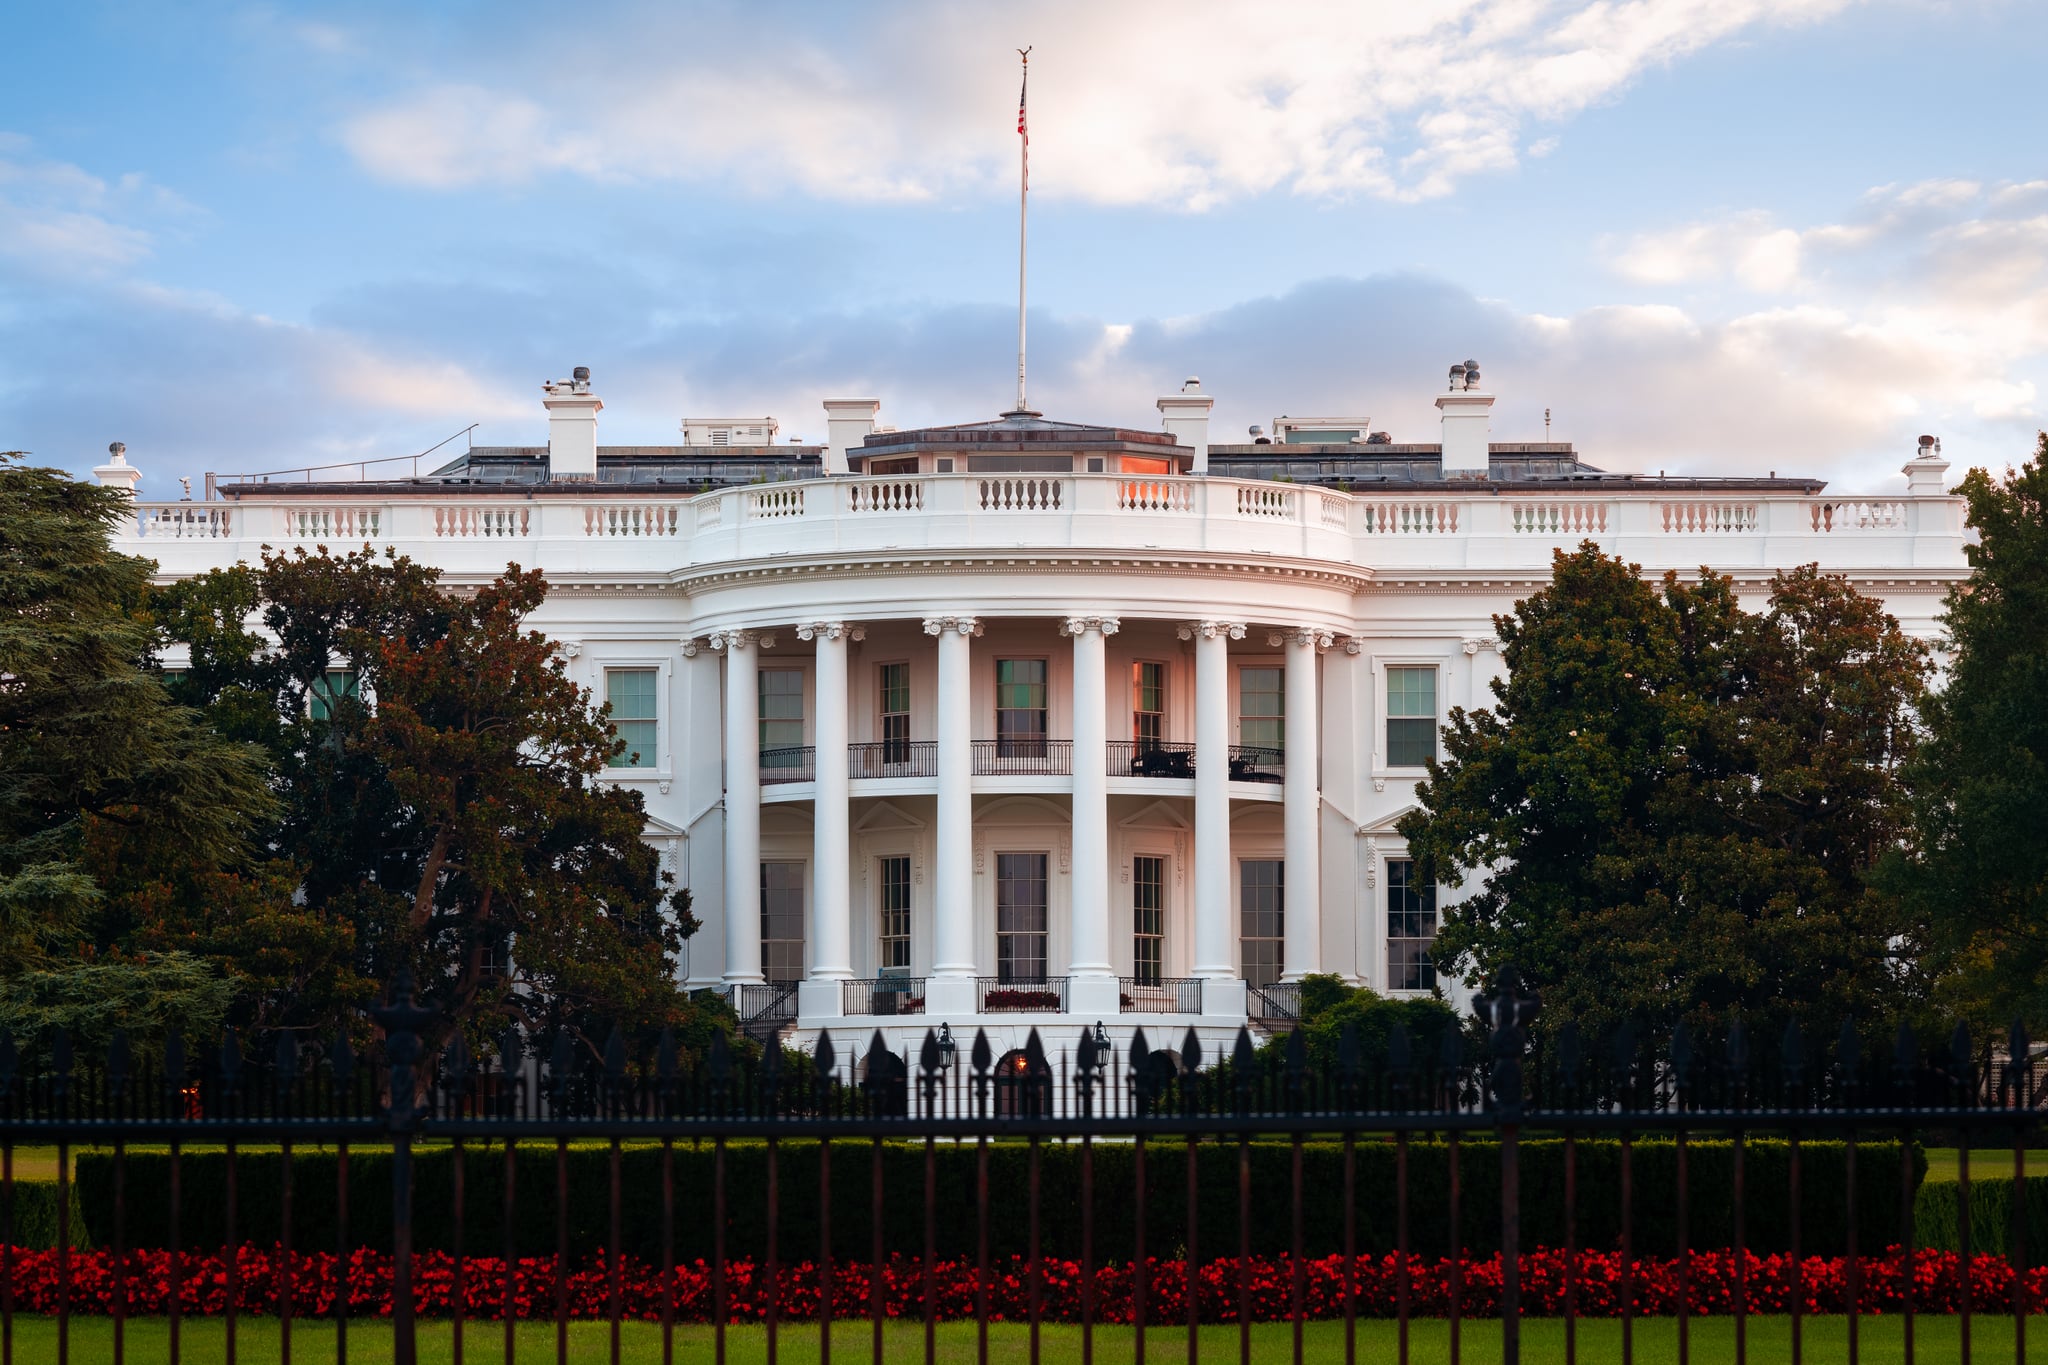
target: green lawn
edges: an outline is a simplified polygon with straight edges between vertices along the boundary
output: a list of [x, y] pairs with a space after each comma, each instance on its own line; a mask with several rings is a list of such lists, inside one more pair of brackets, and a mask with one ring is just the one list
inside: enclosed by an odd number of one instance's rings
[[[1993, 1149], [1970, 1148], [1970, 1167], [1972, 1178], [2010, 1178], [2013, 1167], [2012, 1151], [2009, 1147]], [[1926, 1150], [1928, 1165], [1926, 1180], [1930, 1182], [1955, 1182], [1958, 1177], [1958, 1150], [1949, 1148], [1931, 1148]], [[2029, 1150], [2026, 1155], [2026, 1169], [2028, 1176], [2048, 1176], [2048, 1150]]]
[[[1923, 1318], [1916, 1321], [1916, 1359], [1934, 1365], [1960, 1360], [1958, 1322], [1951, 1318]], [[1820, 1365], [1847, 1360], [1845, 1318], [1806, 1319], [1804, 1360]], [[1875, 1365], [1903, 1360], [1900, 1319], [1867, 1317], [1861, 1323], [1860, 1358]], [[1690, 1360], [1706, 1365], [1733, 1360], [1733, 1321], [1721, 1318], [1693, 1321]], [[83, 1365], [112, 1360], [110, 1320], [95, 1317], [71, 1323], [70, 1359]], [[1677, 1361], [1676, 1323], [1669, 1318], [1636, 1323], [1635, 1359], [1648, 1365]], [[2013, 1360], [2011, 1319], [1974, 1319], [1971, 1360], [1986, 1365]], [[238, 1332], [237, 1365], [272, 1365], [279, 1360], [276, 1323], [247, 1319]], [[1760, 1317], [1749, 1322], [1748, 1347], [1753, 1361], [1790, 1360], [1789, 1319]], [[16, 1360], [56, 1361], [56, 1324], [46, 1318], [16, 1318]], [[1553, 1319], [1525, 1323], [1523, 1359], [1533, 1365], [1564, 1361], [1564, 1325]], [[182, 1359], [196, 1365], [224, 1361], [222, 1323], [210, 1319], [183, 1325]], [[1602, 1319], [1579, 1324], [1580, 1359], [1593, 1363], [1620, 1360], [1620, 1323]], [[147, 1318], [127, 1325], [127, 1359], [142, 1363], [168, 1359], [166, 1322]], [[350, 1327], [349, 1360], [369, 1365], [391, 1360], [389, 1330], [365, 1321]], [[1448, 1325], [1439, 1320], [1412, 1324], [1411, 1358], [1421, 1364], [1448, 1361]], [[298, 1322], [293, 1329], [293, 1359], [316, 1362], [333, 1359], [332, 1326]], [[569, 1360], [592, 1363], [609, 1360], [609, 1328], [580, 1322], [571, 1327]], [[963, 1364], [975, 1359], [977, 1337], [972, 1323], [946, 1323], [938, 1331], [938, 1360]], [[1498, 1361], [1498, 1325], [1480, 1320], [1464, 1326], [1462, 1359], [1475, 1365]], [[1317, 1321], [1305, 1327], [1306, 1360], [1343, 1361], [1343, 1325]], [[465, 1339], [465, 1359], [483, 1365], [502, 1361], [502, 1334], [497, 1323], [470, 1324]], [[1004, 1323], [990, 1328], [990, 1359], [1003, 1363], [1028, 1361], [1028, 1328]], [[650, 1365], [662, 1359], [659, 1328], [637, 1322], [624, 1328], [624, 1360]], [[1252, 1359], [1266, 1363], [1291, 1360], [1291, 1327], [1256, 1325], [1252, 1335]], [[779, 1361], [807, 1365], [819, 1357], [816, 1325], [798, 1324], [780, 1335]], [[1394, 1360], [1395, 1324], [1376, 1320], [1359, 1324], [1359, 1359]], [[833, 1358], [850, 1362], [870, 1360], [870, 1328], [864, 1323], [841, 1323], [834, 1332]], [[555, 1359], [553, 1325], [528, 1323], [519, 1327], [517, 1360], [537, 1362]], [[1049, 1362], [1079, 1362], [1081, 1335], [1077, 1327], [1044, 1327], [1041, 1358]], [[885, 1360], [922, 1361], [922, 1327], [893, 1323], [885, 1338]], [[764, 1331], [754, 1326], [728, 1332], [728, 1359], [735, 1365], [766, 1361]], [[1101, 1328], [1095, 1333], [1095, 1359], [1109, 1365], [1132, 1361], [1132, 1337], [1128, 1328]], [[1165, 1365], [1186, 1360], [1184, 1331], [1153, 1329], [1147, 1339], [1147, 1359]], [[1238, 1334], [1233, 1327], [1212, 1327], [1201, 1333], [1201, 1360], [1220, 1362], [1238, 1359]], [[422, 1325], [422, 1365], [444, 1365], [451, 1360], [451, 1327], [439, 1322]], [[710, 1360], [713, 1342], [708, 1327], [677, 1328], [676, 1359]], [[2030, 1345], [2048, 1345], [2048, 1319], [2029, 1323]]]

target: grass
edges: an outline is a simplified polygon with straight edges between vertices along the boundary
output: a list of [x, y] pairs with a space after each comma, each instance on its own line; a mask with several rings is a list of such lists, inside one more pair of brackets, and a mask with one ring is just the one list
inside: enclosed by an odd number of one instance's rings
[[[1803, 1320], [1804, 1359], [1816, 1365], [1847, 1361], [1847, 1320], [1838, 1316]], [[1953, 1318], [1917, 1318], [1915, 1359], [1933, 1365], [1961, 1360], [1959, 1322]], [[1901, 1319], [1869, 1317], [1860, 1322], [1860, 1359], [1875, 1365], [1904, 1361]], [[1708, 1365], [1734, 1359], [1734, 1320], [1709, 1317], [1690, 1324], [1691, 1360]], [[1646, 1365], [1678, 1361], [1676, 1320], [1664, 1318], [1634, 1324], [1634, 1359]], [[2014, 1360], [2011, 1318], [1974, 1318], [1970, 1360], [1986, 1365]], [[112, 1325], [105, 1317], [71, 1322], [69, 1359], [81, 1365], [112, 1361]], [[1562, 1365], [1565, 1325], [1550, 1318], [1524, 1323], [1522, 1359], [1530, 1365]], [[237, 1365], [272, 1365], [279, 1360], [277, 1323], [255, 1318], [238, 1325]], [[181, 1332], [182, 1360], [210, 1365], [225, 1360], [223, 1324], [217, 1320], [186, 1321]], [[1751, 1359], [1766, 1361], [1790, 1360], [1790, 1320], [1783, 1318], [1751, 1318], [1746, 1336]], [[57, 1325], [50, 1319], [21, 1317], [14, 1321], [16, 1360], [56, 1361]], [[1621, 1323], [1596, 1319], [1578, 1324], [1579, 1358], [1590, 1361], [1620, 1360]], [[349, 1331], [349, 1361], [377, 1365], [392, 1359], [388, 1325], [361, 1321]], [[143, 1318], [127, 1325], [127, 1358], [152, 1362], [168, 1359], [167, 1323]], [[592, 1364], [609, 1360], [609, 1327], [601, 1323], [575, 1323], [570, 1327], [568, 1360]], [[1411, 1358], [1420, 1365], [1449, 1361], [1448, 1323], [1425, 1320], [1411, 1325]], [[1316, 1321], [1304, 1327], [1305, 1360], [1334, 1363], [1345, 1359], [1342, 1323]], [[302, 1321], [293, 1327], [293, 1359], [316, 1361], [334, 1358], [332, 1324]], [[989, 1359], [1006, 1365], [1030, 1360], [1028, 1328], [1017, 1323], [991, 1326]], [[663, 1359], [658, 1326], [633, 1322], [622, 1329], [622, 1360], [648, 1365]], [[1494, 1322], [1464, 1323], [1461, 1360], [1476, 1365], [1499, 1360], [1499, 1328]], [[1252, 1329], [1251, 1359], [1262, 1362], [1291, 1360], [1292, 1332], [1287, 1324], [1259, 1324]], [[963, 1365], [977, 1357], [973, 1323], [945, 1323], [939, 1327], [937, 1360]], [[1397, 1325], [1375, 1319], [1357, 1324], [1359, 1360], [1393, 1360]], [[819, 1359], [816, 1324], [798, 1324], [780, 1334], [778, 1361], [806, 1365]], [[896, 1323], [885, 1333], [884, 1360], [905, 1363], [923, 1360], [922, 1326]], [[833, 1332], [833, 1357], [851, 1362], [872, 1359], [869, 1324], [841, 1322]], [[503, 1360], [501, 1326], [474, 1322], [465, 1331], [465, 1359], [482, 1363]], [[1069, 1326], [1043, 1327], [1041, 1359], [1062, 1364], [1081, 1359], [1081, 1329]], [[752, 1326], [729, 1330], [727, 1359], [734, 1365], [753, 1365], [766, 1360], [764, 1331]], [[554, 1326], [527, 1322], [518, 1327], [517, 1360], [553, 1360]], [[1094, 1359], [1110, 1365], [1133, 1361], [1132, 1335], [1129, 1328], [1097, 1328]], [[1202, 1329], [1199, 1359], [1220, 1362], [1238, 1360], [1238, 1329], [1226, 1326]], [[1176, 1365], [1187, 1358], [1185, 1332], [1149, 1330], [1146, 1355], [1156, 1365]], [[452, 1360], [450, 1325], [422, 1323], [419, 1359], [423, 1365], [445, 1365]], [[676, 1360], [709, 1360], [714, 1349], [711, 1329], [695, 1325], [676, 1328]], [[2030, 1337], [2041, 1340], [2048, 1323], [2031, 1323]]]
[[[2014, 1166], [2011, 1147], [1990, 1149], [1970, 1148], [1970, 1168], [1973, 1179], [1988, 1178], [2010, 1178]], [[1950, 1148], [1928, 1148], [1926, 1152], [1928, 1166], [1926, 1182], [1955, 1182], [1958, 1178], [1958, 1150]], [[2026, 1172], [2028, 1176], [2048, 1176], [2048, 1150], [2029, 1150], [2026, 1154]]]

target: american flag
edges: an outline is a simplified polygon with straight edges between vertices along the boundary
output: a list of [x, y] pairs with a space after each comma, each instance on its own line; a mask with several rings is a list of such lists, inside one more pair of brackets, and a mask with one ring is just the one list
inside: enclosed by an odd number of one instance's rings
[[1020, 100], [1017, 129], [1022, 140], [1022, 164], [1024, 185], [1028, 189], [1028, 145], [1027, 106], [1028, 84], [1028, 48], [1019, 52], [1024, 64], [1023, 82], [1020, 88]]

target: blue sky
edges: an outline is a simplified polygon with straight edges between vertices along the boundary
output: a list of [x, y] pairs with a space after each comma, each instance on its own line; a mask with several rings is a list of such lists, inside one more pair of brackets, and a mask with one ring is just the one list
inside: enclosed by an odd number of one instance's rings
[[1014, 363], [1016, 46], [1033, 43], [1033, 403], [1057, 417], [1154, 426], [1152, 399], [1194, 372], [1217, 397], [1216, 439], [1284, 413], [1365, 416], [1400, 439], [1434, 440], [1432, 397], [1450, 361], [1477, 356], [1498, 394], [1496, 439], [1540, 436], [1544, 407], [1592, 463], [1619, 469], [1812, 473], [1859, 491], [1891, 487], [1918, 431], [1939, 432], [1955, 465], [2016, 462], [2030, 449], [2048, 385], [2048, 184], [2035, 68], [2048, 43], [2048, 7], [2028, 0], [1514, 0], [956, 5], [907, 0], [883, 5], [65, 5], [10, 30], [10, 74], [0, 104], [0, 444], [81, 471], [123, 439], [152, 496], [176, 496], [176, 476], [411, 453], [474, 421], [479, 442], [544, 440], [537, 385], [582, 363], [596, 371], [606, 442], [671, 442], [682, 414], [777, 415], [786, 435], [822, 436], [820, 397], [871, 392], [895, 424], [976, 419], [1006, 406]]

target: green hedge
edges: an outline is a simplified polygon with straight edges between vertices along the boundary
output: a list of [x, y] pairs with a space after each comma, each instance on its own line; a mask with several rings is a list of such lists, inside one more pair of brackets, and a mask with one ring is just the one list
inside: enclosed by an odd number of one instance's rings
[[[15, 1246], [38, 1250], [55, 1248], [58, 1241], [58, 1187], [55, 1181], [17, 1181], [13, 1185], [13, 1225]], [[83, 1248], [92, 1245], [79, 1187], [75, 1183], [69, 1187], [70, 1205], [69, 1241], [74, 1248]]]
[[[1803, 1146], [1801, 1245], [1811, 1253], [1838, 1252], [1844, 1242], [1844, 1164], [1841, 1144], [1812, 1142]], [[1758, 1251], [1782, 1250], [1789, 1241], [1788, 1148], [1782, 1142], [1752, 1141], [1747, 1148], [1746, 1240]], [[1644, 1254], [1666, 1254], [1675, 1247], [1675, 1152], [1672, 1144], [1644, 1142], [1634, 1148], [1635, 1246]], [[1723, 1247], [1733, 1240], [1732, 1147], [1697, 1141], [1690, 1146], [1690, 1239], [1696, 1248]], [[759, 1257], [766, 1244], [767, 1147], [749, 1142], [727, 1148], [727, 1254]], [[784, 1257], [814, 1256], [818, 1243], [818, 1143], [787, 1141], [779, 1156], [780, 1250]], [[862, 1258], [870, 1253], [870, 1144], [845, 1140], [831, 1145], [834, 1254]], [[547, 1144], [521, 1144], [516, 1156], [514, 1234], [521, 1254], [551, 1253], [555, 1245], [555, 1151]], [[1236, 1251], [1238, 1147], [1207, 1142], [1197, 1149], [1199, 1251], [1205, 1256]], [[1132, 1144], [1095, 1146], [1095, 1248], [1104, 1259], [1128, 1255], [1135, 1235]], [[1186, 1244], [1186, 1145], [1153, 1141], [1147, 1164], [1147, 1247], [1155, 1255], [1179, 1254]], [[889, 1142], [882, 1147], [885, 1247], [912, 1254], [923, 1249], [923, 1147]], [[1078, 1256], [1082, 1225], [1078, 1144], [1042, 1146], [1042, 1244], [1047, 1254]], [[1578, 1150], [1579, 1244], [1613, 1246], [1619, 1236], [1619, 1145], [1583, 1140]], [[335, 1155], [301, 1148], [293, 1162], [293, 1241], [301, 1249], [328, 1249], [337, 1243]], [[1376, 1139], [1357, 1147], [1357, 1239], [1361, 1252], [1386, 1252], [1395, 1246], [1395, 1146]], [[1410, 1151], [1410, 1237], [1418, 1254], [1448, 1251], [1448, 1146], [1419, 1140]], [[1524, 1244], [1560, 1245], [1564, 1236], [1562, 1141], [1528, 1141], [1523, 1144]], [[1260, 1141], [1250, 1146], [1254, 1252], [1276, 1253], [1289, 1247], [1290, 1146]], [[935, 1149], [940, 1254], [972, 1255], [975, 1244], [975, 1148], [945, 1144]], [[1858, 1147], [1859, 1246], [1874, 1250], [1898, 1240], [1899, 1148], [1875, 1142]], [[1305, 1243], [1313, 1255], [1342, 1249], [1342, 1145], [1317, 1141], [1304, 1149]], [[580, 1252], [603, 1246], [608, 1236], [607, 1148], [578, 1144], [567, 1151], [569, 1243]], [[1028, 1147], [1004, 1142], [989, 1147], [992, 1253], [1022, 1253], [1027, 1245]], [[622, 1234], [628, 1251], [652, 1258], [660, 1249], [660, 1148], [636, 1144], [623, 1150]], [[675, 1152], [676, 1255], [687, 1261], [712, 1252], [712, 1150], [679, 1146]], [[185, 1246], [219, 1245], [225, 1238], [226, 1156], [218, 1151], [183, 1156], [181, 1238]], [[496, 1255], [503, 1245], [503, 1149], [470, 1148], [465, 1167], [465, 1250]], [[1493, 1143], [1466, 1142], [1460, 1162], [1462, 1245], [1483, 1252], [1497, 1247], [1499, 1158]], [[237, 1160], [237, 1239], [268, 1242], [279, 1236], [279, 1160], [274, 1152], [242, 1153]], [[453, 1152], [439, 1147], [416, 1155], [415, 1239], [422, 1249], [453, 1247]], [[363, 1151], [351, 1155], [349, 1243], [388, 1247], [391, 1217], [387, 1154]], [[128, 1242], [161, 1247], [168, 1239], [168, 1155], [128, 1155]], [[89, 1228], [104, 1241], [112, 1228], [110, 1155], [81, 1153], [77, 1177]], [[1916, 1181], [1926, 1164], [1914, 1150]]]
[[[1970, 1187], [1971, 1250], [2007, 1256], [2014, 1200], [2014, 1183], [2010, 1176], [1971, 1180]], [[1955, 1182], [1932, 1182], [1921, 1185], [1916, 1198], [1916, 1241], [1919, 1246], [1950, 1251], [1960, 1250], [1960, 1185]], [[2048, 1177], [2026, 1180], [2021, 1234], [2023, 1258], [2029, 1266], [2048, 1265]]]

